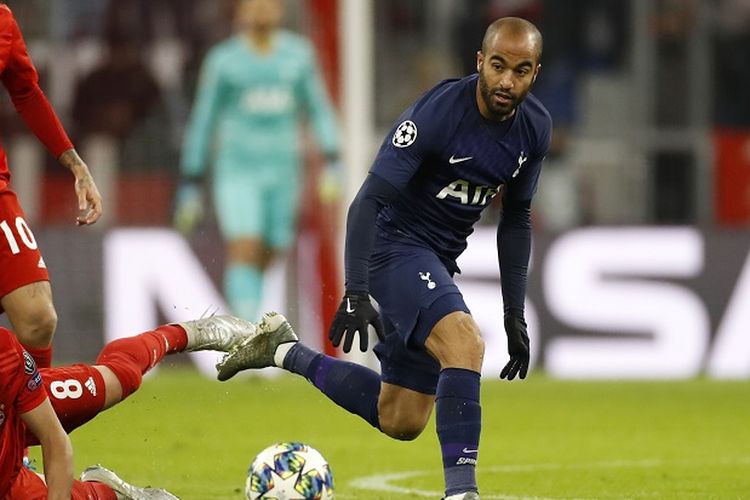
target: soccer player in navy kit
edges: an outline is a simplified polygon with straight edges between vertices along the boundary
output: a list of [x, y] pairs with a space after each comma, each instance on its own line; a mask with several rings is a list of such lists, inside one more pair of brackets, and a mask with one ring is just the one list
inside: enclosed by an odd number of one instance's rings
[[[381, 374], [358, 365], [322, 355], [297, 342], [292, 329], [281, 315], [267, 317], [269, 335], [252, 337], [217, 365], [220, 379], [227, 379], [242, 369], [276, 365], [306, 377], [332, 400], [395, 439], [411, 440], [422, 433], [434, 405], [444, 467], [446, 499], [479, 499], [475, 473], [481, 424], [480, 377], [484, 346], [479, 329], [452, 278], [459, 271], [456, 262], [482, 211], [501, 192], [504, 210], [497, 235], [505, 323], [510, 360], [500, 373], [502, 379], [525, 378], [529, 361], [529, 344], [524, 317], [524, 301], [531, 242], [530, 205], [551, 139], [551, 119], [545, 108], [529, 91], [539, 72], [543, 38], [534, 25], [520, 18], [502, 18], [489, 25], [476, 61], [478, 74], [439, 83], [403, 113], [383, 143], [366, 180], [349, 208], [345, 252], [346, 293], [329, 332], [332, 343], [348, 352], [358, 331], [361, 351], [367, 349], [367, 327], [372, 324], [381, 340], [374, 350], [381, 364]], [[370, 295], [379, 303], [380, 313], [370, 304]]]

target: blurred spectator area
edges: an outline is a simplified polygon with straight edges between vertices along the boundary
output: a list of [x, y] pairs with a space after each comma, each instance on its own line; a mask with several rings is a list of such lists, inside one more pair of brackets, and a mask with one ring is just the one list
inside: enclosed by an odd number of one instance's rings
[[[372, 119], [377, 133], [370, 140], [376, 145], [406, 106], [441, 79], [469, 74], [475, 70], [475, 57], [486, 25], [498, 16], [519, 15], [537, 23], [545, 36], [543, 67], [533, 91], [547, 106], [555, 122], [554, 138], [535, 206], [537, 227], [556, 230], [584, 224], [720, 224], [750, 226], [750, 153], [750, 131], [750, 0], [338, 0], [371, 2], [374, 27], [375, 111]], [[193, 96], [197, 72], [207, 48], [231, 33], [231, 0], [14, 0], [7, 2], [17, 16], [42, 79], [43, 86], [86, 161], [94, 171], [108, 205], [108, 224], [168, 225], [183, 128]], [[0, 107], [0, 135], [9, 152], [14, 185], [22, 197], [30, 218], [37, 224], [70, 223], [73, 208], [71, 178], [29, 136], [4, 93]], [[311, 35], [309, 11], [314, 0], [287, 0], [290, 27]]]
[[[106, 204], [104, 225], [170, 225], [173, 190], [176, 182], [182, 137], [202, 60], [210, 47], [232, 33], [234, 0], [12, 0], [7, 2], [16, 16], [41, 79], [41, 84], [77, 148], [94, 174]], [[36, 225], [70, 224], [75, 210], [71, 176], [50, 157], [18, 117], [6, 92], [0, 98], [0, 136], [9, 155], [13, 186], [22, 198], [27, 215]], [[304, 0], [289, 1], [288, 23], [298, 30], [305, 17]]]

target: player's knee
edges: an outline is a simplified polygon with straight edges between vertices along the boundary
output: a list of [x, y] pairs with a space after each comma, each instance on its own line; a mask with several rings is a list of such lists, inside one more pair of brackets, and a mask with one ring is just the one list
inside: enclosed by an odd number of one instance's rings
[[430, 335], [433, 339], [428, 339], [428, 344], [430, 351], [438, 360], [442, 368], [463, 368], [477, 371], [481, 368], [486, 344], [480, 334], [478, 327], [470, 315], [462, 313], [457, 315], [434, 331]]
[[426, 425], [426, 420], [420, 418], [400, 416], [402, 417], [397, 419], [385, 417], [380, 419], [380, 428], [383, 433], [392, 438], [404, 441], [410, 441], [416, 439], [422, 432]]
[[[121, 389], [121, 400], [123, 400], [136, 391], [140, 387], [142, 380], [142, 372], [139, 366], [129, 357], [127, 353], [119, 352], [114, 348], [108, 352], [103, 351], [98, 358], [96, 364], [105, 366], [110, 369], [114, 374], [119, 382]], [[114, 341], [107, 346], [110, 347], [118, 341]]]
[[412, 440], [419, 436], [424, 429], [429, 419], [430, 409], [412, 405], [405, 406], [397, 401], [391, 401], [380, 399], [378, 406], [379, 429], [386, 435], [395, 439], [407, 441]]
[[55, 309], [50, 304], [49, 306], [36, 308], [29, 312], [18, 325], [16, 333], [23, 344], [40, 348], [46, 347], [51, 344], [57, 324], [58, 319]]
[[478, 330], [473, 330], [465, 334], [462, 339], [466, 355], [471, 359], [477, 359], [481, 361], [483, 358], [485, 350], [485, 343]]

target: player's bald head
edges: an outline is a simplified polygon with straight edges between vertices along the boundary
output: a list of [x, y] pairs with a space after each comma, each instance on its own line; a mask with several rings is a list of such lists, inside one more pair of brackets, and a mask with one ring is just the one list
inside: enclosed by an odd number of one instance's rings
[[532, 23], [524, 19], [516, 17], [506, 17], [498, 19], [488, 26], [483, 39], [481, 49], [483, 53], [487, 54], [498, 41], [506, 37], [514, 39], [517, 42], [522, 42], [528, 45], [535, 52], [537, 63], [541, 57], [543, 45], [542, 35], [536, 26]]

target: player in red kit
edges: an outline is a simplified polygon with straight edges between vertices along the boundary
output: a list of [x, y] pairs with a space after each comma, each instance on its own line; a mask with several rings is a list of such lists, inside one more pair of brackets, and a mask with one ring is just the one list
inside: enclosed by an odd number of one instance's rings
[[[106, 345], [93, 365], [81, 364], [37, 370], [34, 361], [9, 330], [0, 327], [0, 412], [0, 500], [17, 500], [56, 498], [88, 500], [125, 498], [136, 500], [172, 500], [177, 498], [164, 490], [137, 487], [127, 483], [112, 472], [100, 466], [85, 469], [80, 481], [73, 481], [72, 451], [67, 433], [95, 417], [100, 412], [120, 402], [138, 389], [144, 374], [169, 354], [188, 351], [207, 350], [228, 351], [246, 339], [264, 331], [268, 327], [264, 321], [258, 325], [230, 316], [215, 316], [175, 325], [166, 325], [133, 337], [118, 339]], [[24, 446], [42, 445], [45, 475], [41, 476], [22, 465]]]
[[[29, 227], [15, 194], [9, 187], [10, 175], [5, 151], [0, 146], [0, 313], [6, 312], [16, 334], [26, 350], [33, 356], [39, 367], [49, 367], [51, 362], [51, 343], [57, 321], [47, 270], [33, 234]], [[0, 80], [8, 92], [15, 108], [29, 128], [60, 163], [71, 171], [75, 178], [74, 186], [81, 212], [76, 221], [79, 226], [93, 224], [102, 214], [102, 199], [87, 166], [78, 155], [38, 82], [38, 75], [29, 56], [19, 28], [10, 9], [5, 4], [0, 4]]]

